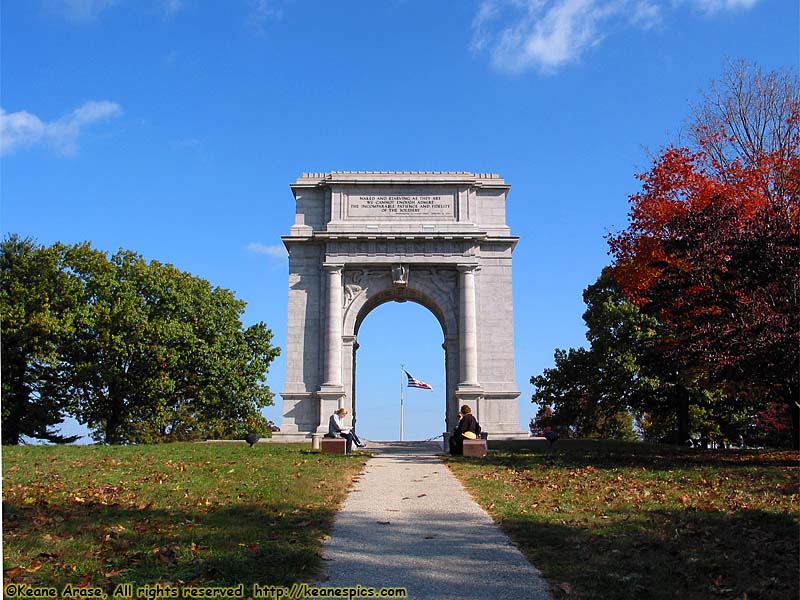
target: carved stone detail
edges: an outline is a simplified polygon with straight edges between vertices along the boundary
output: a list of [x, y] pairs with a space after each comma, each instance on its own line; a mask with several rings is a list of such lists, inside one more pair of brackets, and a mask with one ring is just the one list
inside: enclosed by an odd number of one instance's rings
[[357, 297], [369, 287], [370, 283], [374, 283], [381, 279], [387, 278], [391, 275], [388, 270], [368, 269], [345, 270], [344, 277], [344, 313], [348, 310]]
[[396, 288], [404, 288], [408, 285], [409, 270], [409, 266], [401, 264], [396, 264], [391, 267], [393, 286]]
[[339, 240], [327, 242], [327, 254], [332, 257], [351, 257], [358, 256], [369, 257], [377, 255], [420, 256], [443, 256], [464, 255], [473, 251], [474, 241], [464, 240], [426, 240], [422, 239], [410, 240], [389, 240], [382, 239], [365, 242], [357, 240]]
[[456, 270], [452, 269], [435, 269], [426, 269], [414, 270], [414, 278], [426, 283], [428, 287], [439, 293], [441, 298], [448, 305], [441, 308], [452, 311], [456, 315], [458, 311], [458, 274]]

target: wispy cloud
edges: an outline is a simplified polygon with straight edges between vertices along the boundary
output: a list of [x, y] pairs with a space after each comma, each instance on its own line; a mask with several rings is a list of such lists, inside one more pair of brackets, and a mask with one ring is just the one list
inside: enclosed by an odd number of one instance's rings
[[159, 0], [159, 11], [164, 18], [168, 19], [174, 17], [177, 13], [181, 11], [184, 6], [184, 0]]
[[170, 145], [173, 149], [180, 150], [189, 150], [197, 148], [202, 145], [202, 139], [195, 137], [186, 137], [177, 139], [170, 143]]
[[[39, 0], [50, 14], [73, 24], [84, 25], [97, 22], [107, 10], [124, 3], [135, 7], [145, 5], [150, 12], [158, 14], [165, 19], [172, 19], [187, 6], [190, 0], [150, 0], [146, 4], [140, 0]], [[259, 32], [263, 31], [267, 23], [272, 20], [278, 20], [283, 17], [285, 0], [239, 0], [240, 6], [244, 6], [247, 12], [246, 25]], [[227, 9], [232, 2], [221, 3]]]
[[52, 146], [62, 156], [73, 156], [77, 151], [79, 137], [85, 128], [97, 122], [116, 117], [123, 113], [120, 104], [108, 101], [89, 101], [60, 118], [47, 123], [35, 115], [26, 111], [7, 113], [0, 107], [0, 154], [7, 154], [23, 148], [39, 145]]
[[678, 10], [687, 5], [700, 12], [711, 15], [721, 11], [752, 8], [759, 0], [674, 0], [670, 3], [653, 0], [483, 0], [473, 20], [472, 50], [479, 52], [488, 51], [495, 68], [510, 72], [518, 72], [535, 69], [545, 73], [553, 72], [566, 65], [578, 61], [589, 49], [602, 43], [607, 37], [625, 28], [646, 29], [661, 25], [665, 10]]
[[108, 9], [119, 3], [119, 0], [45, 0], [45, 6], [54, 14], [63, 18], [67, 21], [76, 24], [85, 24], [95, 22], [103, 12]]
[[263, 30], [268, 20], [279, 19], [283, 18], [283, 9], [281, 0], [247, 0], [250, 8], [250, 13], [247, 19], [247, 24], [254, 29], [258, 31]]
[[261, 254], [280, 259], [285, 259], [288, 255], [284, 245], [266, 245], [255, 242], [251, 242], [246, 246], [247, 250], [257, 254]]
[[735, 10], [745, 10], [753, 7], [761, 0], [689, 0], [689, 3], [694, 5], [703, 12], [709, 14], [713, 14], [724, 11]]
[[[103, 13], [121, 3], [123, 0], [43, 0], [45, 8], [52, 14], [65, 20], [69, 23], [83, 25], [93, 23], [99, 20]], [[151, 0], [157, 13], [166, 19], [172, 18], [184, 8], [185, 0]], [[135, 0], [134, 4], [141, 4], [141, 0]], [[149, 10], [154, 10], [151, 3]]]

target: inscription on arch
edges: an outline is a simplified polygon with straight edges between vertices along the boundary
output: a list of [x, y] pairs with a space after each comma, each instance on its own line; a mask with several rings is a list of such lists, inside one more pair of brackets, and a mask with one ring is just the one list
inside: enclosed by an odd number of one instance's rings
[[373, 218], [384, 219], [399, 216], [432, 217], [455, 217], [455, 193], [435, 193], [427, 194], [423, 193], [407, 194], [390, 193], [386, 194], [376, 193], [360, 193], [346, 196], [347, 215], [351, 218]]

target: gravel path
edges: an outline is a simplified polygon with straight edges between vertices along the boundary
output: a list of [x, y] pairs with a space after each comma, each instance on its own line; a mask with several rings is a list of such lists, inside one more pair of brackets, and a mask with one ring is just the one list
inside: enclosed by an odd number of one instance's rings
[[493, 600], [544, 600], [550, 598], [546, 584], [539, 573], [507, 539], [436, 455], [440, 446], [417, 443], [370, 444], [369, 450], [376, 452], [337, 516], [332, 536], [323, 549], [328, 572], [316, 585], [320, 587], [349, 587], [358, 585], [374, 587], [406, 587], [410, 598], [421, 600]]

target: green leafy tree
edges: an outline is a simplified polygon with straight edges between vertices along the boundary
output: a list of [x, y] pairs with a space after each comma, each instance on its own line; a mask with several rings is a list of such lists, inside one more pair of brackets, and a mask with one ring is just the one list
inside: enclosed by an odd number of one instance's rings
[[690, 431], [695, 431], [699, 421], [690, 419], [691, 406], [706, 393], [680, 355], [663, 355], [663, 339], [670, 333], [654, 316], [643, 311], [623, 295], [612, 268], [606, 267], [596, 282], [586, 289], [583, 296], [587, 309], [583, 316], [587, 329], [587, 335], [598, 369], [599, 387], [620, 407], [625, 407], [635, 415], [646, 439], [654, 441], [664, 440], [682, 442], [688, 439]]
[[75, 441], [59, 435], [54, 429], [68, 413], [92, 429], [94, 439], [108, 443], [155, 442], [206, 437], [239, 437], [249, 432], [270, 436], [270, 426], [259, 410], [273, 401], [264, 376], [280, 349], [272, 347], [272, 334], [262, 322], [244, 328], [240, 318], [246, 305], [231, 293], [169, 265], [146, 261], [134, 252], [122, 250], [110, 257], [86, 244], [44, 248], [29, 240], [11, 236], [2, 242], [0, 305], [3, 332], [2, 391], [3, 444], [18, 444], [27, 436], [58, 442]]
[[95, 438], [106, 443], [150, 442], [241, 434], [248, 429], [264, 435], [269, 429], [259, 410], [271, 403], [272, 395], [264, 380], [269, 365], [280, 350], [271, 346], [272, 334], [262, 322], [245, 329], [239, 319], [246, 305], [227, 290], [213, 287], [208, 282], [156, 261], [147, 262], [135, 252], [120, 251], [109, 258], [85, 245], [73, 248], [69, 265], [84, 280], [83, 300], [75, 320], [75, 335], [63, 350], [63, 362], [72, 368], [69, 386], [75, 415], [92, 429]]
[[62, 372], [58, 366], [58, 351], [64, 340], [74, 333], [73, 318], [78, 302], [79, 282], [62, 268], [66, 248], [59, 245], [48, 248], [38, 245], [34, 240], [11, 235], [0, 243], [0, 323], [2, 330], [2, 444], [20, 444], [26, 436], [63, 444], [74, 441], [80, 436], [66, 437], [58, 434], [54, 427], [62, 423], [67, 399], [63, 392]]
[[536, 388], [533, 400], [543, 405], [551, 404], [556, 411], [551, 420], [553, 426], [563, 433], [569, 429], [577, 435], [628, 438], [632, 436], [631, 415], [646, 440], [684, 442], [696, 431], [703, 439], [722, 438], [733, 440], [746, 433], [758, 406], [754, 399], [740, 393], [734, 403], [729, 396], [698, 377], [695, 369], [670, 354], [664, 354], [664, 337], [670, 334], [656, 319], [625, 299], [610, 268], [605, 268], [596, 282], [585, 289], [583, 296], [587, 308], [583, 316], [587, 329], [588, 349], [556, 350], [555, 367], [531, 379]]
[[609, 270], [605, 269], [596, 282], [586, 289], [583, 296], [587, 306], [583, 318], [587, 326], [587, 338], [591, 347], [555, 351], [555, 366], [530, 380], [536, 389], [532, 400], [542, 405], [553, 405], [552, 426], [564, 434], [569, 430], [575, 435], [633, 439], [632, 415], [641, 415], [661, 406], [653, 400], [660, 391], [660, 380], [648, 373], [643, 364], [649, 341], [655, 334], [656, 322], [622, 299]]

